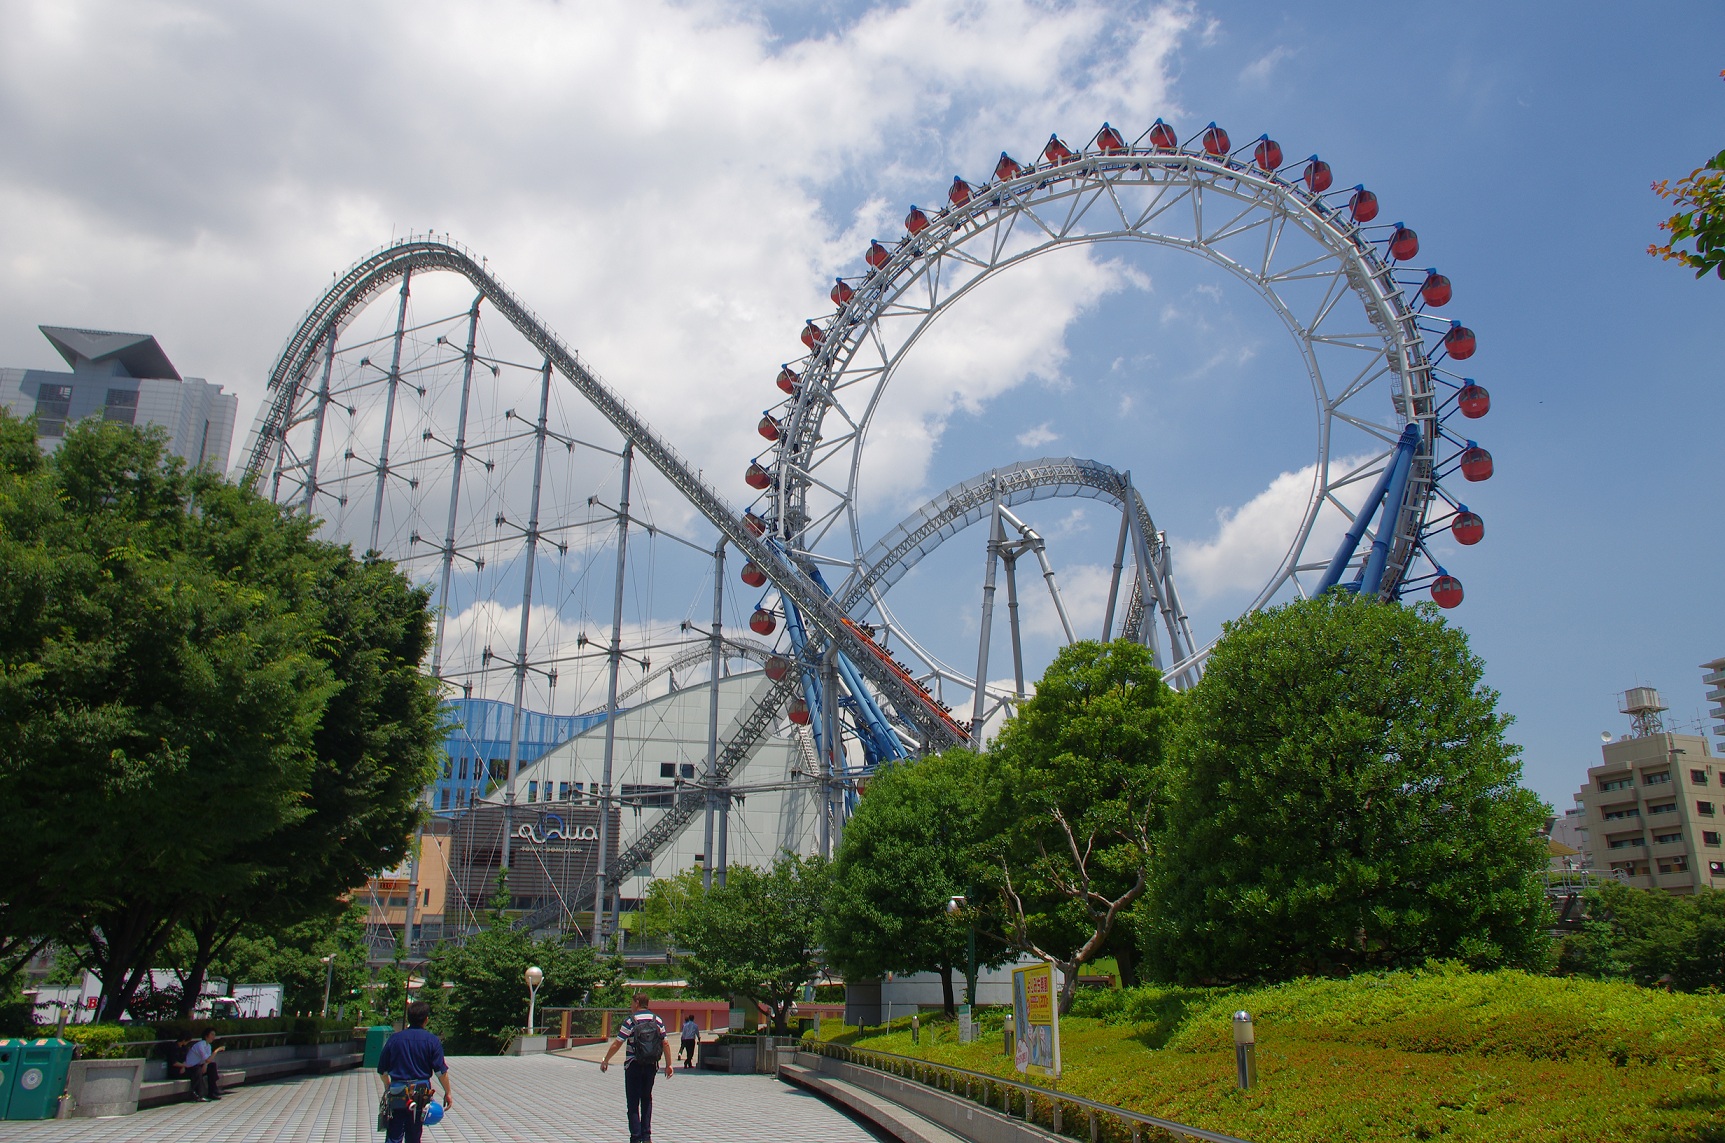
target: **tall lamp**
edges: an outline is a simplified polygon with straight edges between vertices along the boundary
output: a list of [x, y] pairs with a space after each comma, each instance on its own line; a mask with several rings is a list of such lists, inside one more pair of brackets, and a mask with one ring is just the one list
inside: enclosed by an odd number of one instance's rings
[[327, 1019], [333, 975], [333, 963], [335, 959], [334, 953], [320, 958], [326, 967], [326, 984], [320, 1016]]
[[[968, 956], [966, 982], [966, 1004], [974, 1007], [976, 1003], [977, 954], [976, 947], [976, 927], [974, 914], [969, 914], [968, 945]], [[962, 914], [967, 914], [967, 896], [955, 895], [949, 899], [946, 910], [950, 916], [957, 917]]]
[[530, 993], [529, 1020], [527, 1034], [534, 1035], [536, 1011], [536, 993], [544, 978], [542, 970], [537, 966], [530, 966], [524, 974]]

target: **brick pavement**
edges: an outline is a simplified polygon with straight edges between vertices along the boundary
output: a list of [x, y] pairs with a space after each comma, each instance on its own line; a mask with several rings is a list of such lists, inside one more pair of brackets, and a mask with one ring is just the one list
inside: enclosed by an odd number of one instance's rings
[[[176, 1104], [109, 1119], [0, 1122], [1, 1143], [382, 1143], [374, 1121], [381, 1080], [367, 1071], [236, 1086], [217, 1104]], [[595, 1065], [581, 1060], [543, 1057], [451, 1057], [456, 1105], [440, 1125], [426, 1129], [426, 1143], [620, 1143], [627, 1139], [621, 1067], [601, 1075]], [[680, 1071], [668, 1081], [661, 1074], [655, 1088], [654, 1135], [658, 1143], [873, 1143], [880, 1138], [819, 1099], [770, 1077]]]

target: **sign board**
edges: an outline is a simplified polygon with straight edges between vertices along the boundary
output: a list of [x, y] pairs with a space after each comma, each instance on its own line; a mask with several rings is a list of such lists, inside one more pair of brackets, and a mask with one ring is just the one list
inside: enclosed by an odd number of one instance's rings
[[958, 1008], [959, 1043], [971, 1043], [975, 1038], [975, 1027], [973, 1021], [971, 1004], [960, 1004]]
[[1019, 1072], [1058, 1078], [1061, 1064], [1059, 1037], [1056, 969], [1052, 963], [1044, 962], [1012, 969], [1012, 981], [1015, 1066]]

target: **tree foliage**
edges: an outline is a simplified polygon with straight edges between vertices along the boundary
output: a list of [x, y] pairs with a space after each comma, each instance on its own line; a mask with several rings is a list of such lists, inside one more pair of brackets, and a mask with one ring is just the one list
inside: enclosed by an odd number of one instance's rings
[[381, 561], [355, 561], [346, 549], [314, 540], [315, 524], [169, 455], [161, 432], [96, 421], [74, 426], [52, 457], [40, 457], [29, 425], [0, 414], [0, 803], [6, 810], [0, 825], [0, 973], [15, 968], [32, 943], [58, 936], [103, 980], [102, 1016], [117, 1017], [178, 928], [191, 931], [204, 968], [246, 923], [285, 926], [332, 909], [337, 896], [404, 853], [418, 794], [430, 776], [439, 732], [434, 684], [417, 669], [429, 628], [426, 595]]
[[1070, 1006], [1079, 967], [1104, 954], [1124, 913], [1142, 896], [1147, 885], [1165, 804], [1163, 754], [1175, 704], [1173, 693], [1159, 675], [1145, 646], [1121, 640], [1106, 644], [1084, 641], [1063, 649], [1038, 683], [1036, 693], [1004, 727], [989, 756], [996, 797], [993, 822], [1008, 944], [1053, 961], [1064, 972], [1063, 1008]]
[[[1725, 281], [1725, 149], [1676, 182], [1661, 180], [1652, 185], [1653, 192], [1680, 209], [1658, 225], [1671, 236], [1666, 243], [1649, 245], [1649, 253], [1669, 261], [1676, 261], [1694, 270], [1697, 279], [1711, 272]], [[1684, 242], [1692, 244], [1692, 251], [1678, 248]]]
[[1658, 890], [1641, 890], [1621, 884], [1609, 884], [1588, 893], [1588, 917], [1581, 931], [1563, 938], [1557, 965], [1562, 972], [1608, 979], [1624, 979], [1647, 987], [1665, 983], [1678, 990], [1725, 989], [1725, 891], [1703, 889], [1691, 896], [1677, 896]]
[[820, 976], [819, 924], [831, 880], [829, 863], [820, 856], [805, 857], [784, 853], [767, 869], [733, 865], [727, 872], [726, 884], [702, 891], [695, 881], [676, 913], [670, 934], [682, 953], [680, 962], [693, 988], [709, 995], [744, 997], [768, 1007], [776, 1032], [786, 1032], [789, 1010], [805, 986]]
[[[986, 908], [1001, 880], [988, 851], [991, 791], [984, 762], [969, 750], [958, 749], [893, 766], [875, 775], [845, 828], [833, 865], [833, 879], [821, 930], [828, 962], [848, 979], [878, 978], [888, 973], [935, 972], [941, 976], [946, 1010], [954, 1011], [953, 971], [968, 969], [972, 925], [983, 932], [977, 952], [981, 965], [999, 964], [1008, 955], [995, 933], [1003, 928], [998, 912]], [[952, 913], [947, 906], [954, 897], [965, 897], [965, 908]]]
[[1519, 749], [1504, 739], [1507, 724], [1462, 633], [1443, 622], [1432, 608], [1384, 605], [1334, 593], [1247, 616], [1229, 625], [1187, 703], [1171, 754], [1179, 782], [1163, 835], [1161, 872], [1139, 923], [1146, 961], [1162, 978], [1190, 980], [1274, 979], [1457, 958], [1476, 965], [1539, 965], [1547, 949], [1547, 909], [1537, 872], [1546, 860], [1536, 835], [1545, 807], [1519, 784]]
[[[579, 1005], [590, 991], [621, 976], [621, 960], [599, 958], [588, 945], [566, 946], [553, 938], [535, 939], [530, 932], [514, 927], [507, 914], [508, 894], [500, 887], [482, 927], [459, 944], [439, 944], [424, 970], [428, 996], [434, 1005], [434, 1025], [455, 1050], [494, 1053], [527, 1025], [529, 996], [524, 974], [530, 966], [538, 966], [545, 975], [536, 997], [539, 1008]], [[441, 984], [447, 980], [454, 985], [444, 998]]]

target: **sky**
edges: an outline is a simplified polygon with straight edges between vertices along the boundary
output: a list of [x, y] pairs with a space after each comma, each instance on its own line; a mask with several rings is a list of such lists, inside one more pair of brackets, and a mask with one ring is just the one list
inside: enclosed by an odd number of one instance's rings
[[[1627, 730], [1615, 694], [1635, 684], [1660, 687], [1680, 729], [1706, 717], [1698, 664], [1725, 654], [1719, 473], [1725, 287], [1646, 256], [1663, 210], [1648, 184], [1684, 174], [1725, 145], [1725, 8], [1697, 0], [1658, 10], [1600, 3], [1427, 5], [906, 0], [898, 4], [667, 2], [192, 3], [0, 0], [0, 365], [57, 367], [38, 323], [153, 332], [181, 370], [236, 391], [249, 425], [280, 346], [335, 273], [396, 236], [435, 230], [467, 244], [685, 454], [740, 503], [757, 420], [805, 318], [824, 316], [832, 276], [856, 273], [869, 238], [896, 239], [909, 203], [937, 202], [954, 174], [984, 180], [999, 150], [1032, 155], [1052, 131], [1076, 144], [1107, 120], [1135, 135], [1159, 115], [1190, 133], [1215, 119], [1240, 141], [1271, 133], [1292, 157], [1321, 151], [1343, 185], [1366, 182], [1457, 286], [1451, 313], [1479, 332], [1472, 373], [1493, 393], [1492, 414], [1471, 427], [1497, 462], [1492, 481], [1465, 489], [1488, 534], [1448, 563], [1468, 592], [1450, 618], [1466, 630], [1523, 748], [1526, 783], [1562, 810], [1608, 732]], [[917, 349], [918, 369], [886, 393], [865, 517], [878, 532], [948, 484], [1012, 460], [1071, 454], [1134, 469], [1188, 579], [1195, 622], [1212, 634], [1250, 582], [1305, 456], [1279, 425], [1299, 415], [1292, 348], [1254, 295], [1166, 252], [1060, 253], [1011, 276]], [[980, 541], [945, 547], [900, 585], [893, 606], [951, 649], [974, 637]], [[1063, 500], [1038, 517], [1076, 616], [1095, 621], [1112, 524]], [[1025, 592], [1032, 676], [1057, 645], [1050, 611]]]

